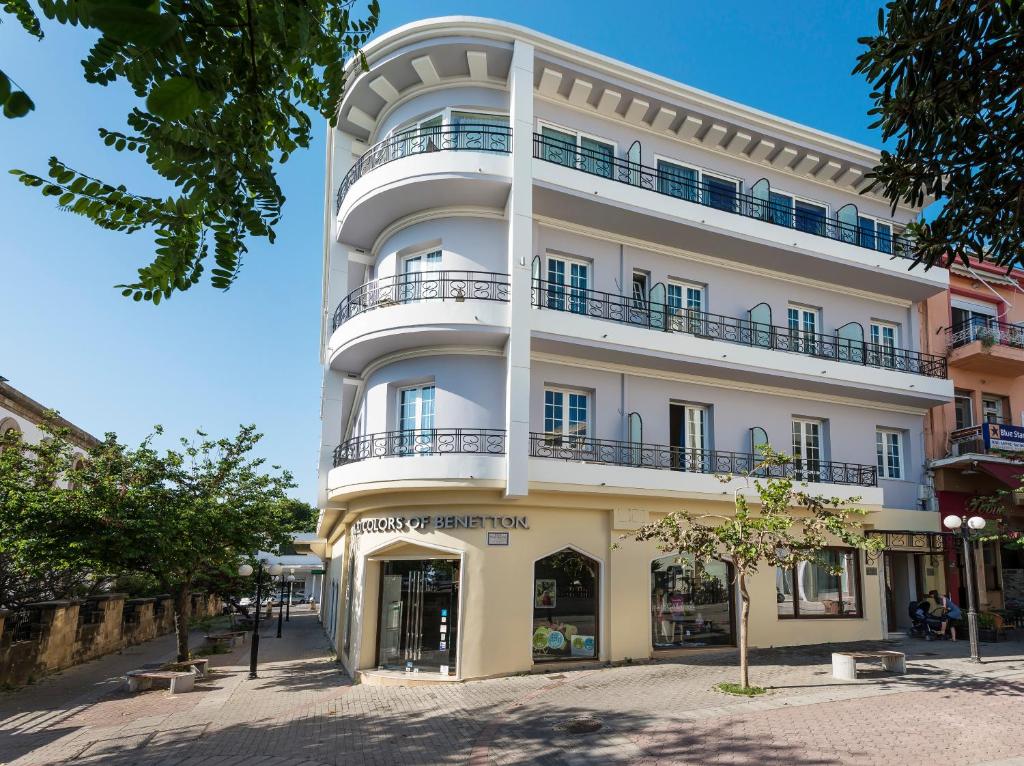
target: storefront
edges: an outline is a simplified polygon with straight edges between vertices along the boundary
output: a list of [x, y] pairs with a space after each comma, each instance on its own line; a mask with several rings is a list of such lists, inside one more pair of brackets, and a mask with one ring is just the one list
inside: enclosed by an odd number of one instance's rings
[[[333, 614], [337, 653], [351, 673], [456, 680], [502, 675], [574, 663], [648, 658], [698, 649], [728, 648], [736, 645], [738, 605], [733, 569], [727, 561], [695, 561], [692, 556], [659, 552], [654, 544], [629, 540], [629, 531], [671, 509], [669, 504], [655, 511], [587, 506], [594, 498], [558, 499], [561, 504], [516, 506], [514, 515], [498, 502], [411, 509], [385, 513], [377, 509], [351, 515], [331, 544], [332, 571], [338, 574], [341, 602]], [[751, 646], [760, 647], [883, 638], [882, 601], [878, 568], [853, 549], [831, 549], [832, 566], [799, 565], [789, 569], [763, 569], [749, 580]], [[721, 510], [721, 504], [708, 503], [708, 510]]]

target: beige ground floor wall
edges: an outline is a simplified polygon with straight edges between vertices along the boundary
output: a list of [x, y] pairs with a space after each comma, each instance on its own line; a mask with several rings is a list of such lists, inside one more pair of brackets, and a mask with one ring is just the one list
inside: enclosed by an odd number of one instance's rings
[[[339, 656], [350, 672], [377, 667], [378, 617], [382, 563], [389, 559], [448, 558], [461, 561], [456, 673], [463, 680], [533, 670], [534, 562], [569, 547], [599, 562], [598, 659], [614, 661], [652, 657], [651, 561], [665, 555], [653, 543], [628, 540], [630, 530], [678, 507], [678, 502], [641, 498], [642, 508], [632, 506], [638, 499], [533, 492], [525, 501], [502, 500], [496, 493], [428, 491], [373, 496], [352, 502], [330, 541], [331, 563], [353, 560], [351, 585], [341, 581], [338, 607], [326, 629], [340, 640], [352, 619], [349, 652], [342, 651], [342, 640], [335, 641]], [[799, 645], [883, 638], [884, 630], [881, 562], [861, 555], [858, 562], [862, 617], [779, 618], [775, 570], [765, 568], [750, 581], [750, 644], [755, 647]], [[885, 510], [869, 515], [866, 523], [877, 528], [927, 530], [934, 526], [933, 514]], [[730, 513], [732, 508], [731, 502], [691, 502], [687, 509], [698, 512]], [[487, 545], [488, 531], [509, 531], [508, 546]], [[448, 528], [449, 518], [478, 519], [471, 528]], [[330, 566], [332, 573], [347, 577], [348, 568]], [[502, 523], [519, 524], [507, 530]]]

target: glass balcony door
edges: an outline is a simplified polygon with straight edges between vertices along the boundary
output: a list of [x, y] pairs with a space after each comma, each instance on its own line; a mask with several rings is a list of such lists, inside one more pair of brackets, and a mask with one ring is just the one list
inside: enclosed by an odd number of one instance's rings
[[430, 283], [430, 278], [423, 275], [438, 271], [441, 263], [442, 252], [438, 250], [406, 257], [403, 261], [403, 276], [400, 282], [399, 300], [404, 303], [421, 300], [431, 292], [436, 291], [437, 287], [425, 286], [425, 282]]
[[814, 354], [816, 349], [816, 339], [819, 322], [817, 310], [798, 306], [790, 306], [787, 310], [787, 315], [790, 345], [790, 350], [801, 353]]
[[822, 442], [821, 435], [822, 425], [820, 421], [799, 419], [794, 419], [792, 423], [792, 456], [798, 479], [806, 481], [820, 481]]
[[561, 257], [549, 256], [547, 264], [548, 300], [548, 308], [576, 313], [587, 313], [587, 293], [589, 289], [590, 265], [585, 262]]
[[433, 431], [435, 424], [435, 385], [426, 385], [401, 389], [399, 393], [399, 444], [395, 454], [429, 454], [434, 450]]

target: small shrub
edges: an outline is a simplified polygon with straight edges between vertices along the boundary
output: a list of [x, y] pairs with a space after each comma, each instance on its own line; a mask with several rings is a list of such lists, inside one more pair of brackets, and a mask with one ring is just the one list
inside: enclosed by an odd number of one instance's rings
[[753, 686], [744, 687], [737, 683], [723, 682], [715, 685], [715, 689], [723, 693], [739, 696], [745, 696], [750, 697], [767, 693], [767, 689], [763, 687]]

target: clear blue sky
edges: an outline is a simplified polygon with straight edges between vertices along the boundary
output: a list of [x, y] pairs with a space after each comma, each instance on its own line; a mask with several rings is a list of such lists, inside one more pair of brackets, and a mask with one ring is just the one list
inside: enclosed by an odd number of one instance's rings
[[[200, 286], [157, 307], [122, 299], [111, 285], [132, 279], [137, 266], [151, 258], [151, 242], [144, 233], [128, 236], [98, 230], [85, 220], [56, 210], [53, 201], [21, 187], [10, 174], [0, 174], [0, 373], [15, 386], [95, 434], [111, 431], [134, 443], [159, 422], [172, 434], [185, 434], [198, 425], [216, 435], [233, 433], [239, 424], [254, 422], [265, 435], [262, 451], [267, 458], [294, 471], [298, 497], [315, 502], [321, 373], [318, 360], [323, 161], [322, 133], [309, 151], [294, 155], [280, 175], [288, 199], [275, 246], [254, 242], [239, 283], [225, 294]], [[877, 145], [878, 137], [867, 129], [868, 85], [849, 75], [858, 51], [857, 37], [874, 32], [878, 2], [827, 3], [803, 0], [772, 5], [762, 2], [530, 2], [382, 0], [382, 32], [428, 15], [471, 14], [516, 22], [728, 98], [861, 142]], [[0, 27], [0, 62], [34, 99], [38, 109], [20, 121], [0, 120], [0, 168], [44, 172], [51, 153], [80, 170], [148, 192], [160, 189], [143, 163], [107, 150], [96, 137], [97, 127], [119, 128], [133, 101], [123, 84], [104, 88], [85, 84], [79, 63], [91, 41], [83, 30], [46, 24], [47, 39], [37, 43], [7, 19]]]

